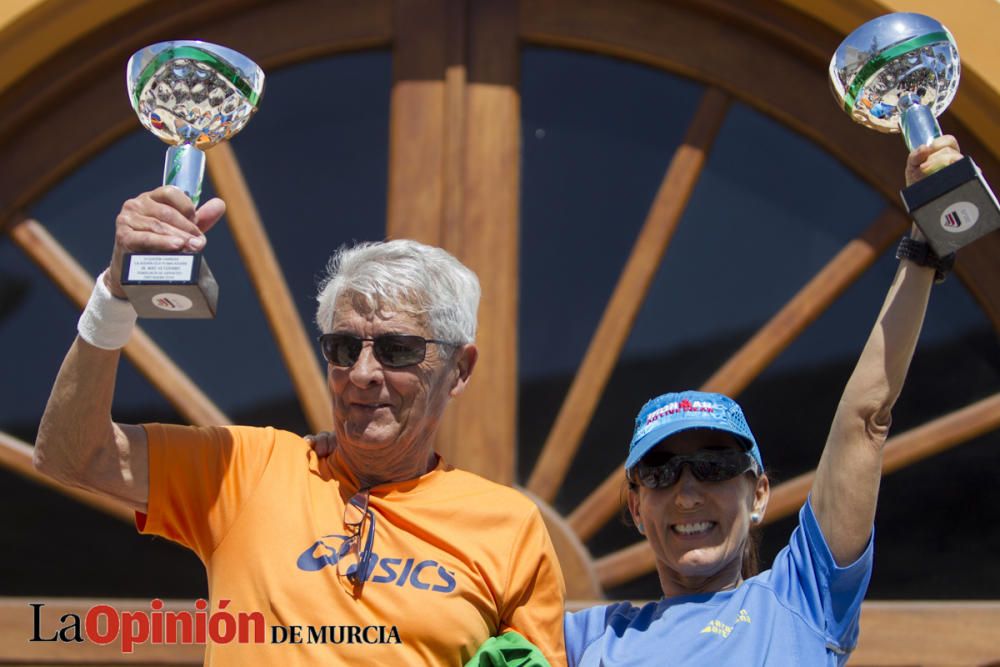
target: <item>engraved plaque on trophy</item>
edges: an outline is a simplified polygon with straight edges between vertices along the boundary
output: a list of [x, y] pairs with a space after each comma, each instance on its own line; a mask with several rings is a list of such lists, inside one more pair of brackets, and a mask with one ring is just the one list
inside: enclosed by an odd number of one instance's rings
[[[166, 155], [162, 184], [178, 186], [198, 205], [205, 164], [204, 150], [231, 138], [242, 130], [256, 110], [263, 92], [264, 74], [260, 67], [240, 53], [218, 45], [199, 41], [173, 41], [154, 44], [134, 53], [127, 66], [127, 89], [132, 106], [143, 126], [169, 145]], [[218, 286], [202, 254], [189, 252], [167, 253], [127, 253], [124, 258], [121, 285], [141, 318], [212, 318], [217, 311]]]
[[[911, 13], [893, 13], [871, 20], [849, 34], [831, 59], [829, 71], [831, 87], [839, 103], [855, 122], [881, 132], [899, 132], [910, 150], [930, 143], [942, 133], [936, 119], [954, 99], [960, 76], [960, 59], [955, 41], [948, 29], [931, 17]], [[1000, 206], [977, 165], [967, 156], [958, 162], [942, 169], [900, 192], [910, 214], [936, 254], [942, 257], [1000, 227]]]

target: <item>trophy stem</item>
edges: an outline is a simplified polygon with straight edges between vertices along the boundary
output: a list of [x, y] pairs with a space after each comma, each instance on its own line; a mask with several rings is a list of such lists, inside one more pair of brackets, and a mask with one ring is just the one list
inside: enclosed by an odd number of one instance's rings
[[943, 134], [930, 108], [920, 103], [917, 95], [910, 93], [900, 97], [898, 106], [901, 110], [900, 125], [903, 137], [908, 149], [912, 151], [916, 148], [929, 144]]
[[175, 185], [186, 193], [197, 207], [199, 202], [205, 166], [205, 153], [191, 144], [172, 145], [167, 150], [164, 168], [163, 185]]

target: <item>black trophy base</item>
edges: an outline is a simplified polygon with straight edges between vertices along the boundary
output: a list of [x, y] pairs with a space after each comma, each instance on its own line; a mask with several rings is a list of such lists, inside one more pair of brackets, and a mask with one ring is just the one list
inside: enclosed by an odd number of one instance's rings
[[901, 191], [901, 196], [908, 211], [936, 254], [940, 257], [950, 254], [1000, 227], [1000, 206], [978, 167], [970, 157], [965, 158], [930, 175]]
[[133, 253], [124, 255], [121, 281], [122, 287], [140, 318], [154, 319], [206, 319], [215, 317], [218, 299], [218, 285], [202, 254], [154, 253]]

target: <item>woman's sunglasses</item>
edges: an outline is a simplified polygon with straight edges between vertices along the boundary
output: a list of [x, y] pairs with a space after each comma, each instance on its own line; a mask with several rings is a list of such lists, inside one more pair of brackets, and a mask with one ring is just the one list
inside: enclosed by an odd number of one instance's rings
[[703, 450], [690, 455], [676, 455], [660, 452], [653, 453], [643, 458], [634, 468], [631, 476], [632, 480], [648, 488], [666, 488], [675, 484], [681, 475], [683, 466], [688, 465], [695, 478], [703, 482], [719, 482], [729, 480], [751, 471], [757, 476], [759, 471], [756, 461], [749, 453], [731, 449]]
[[371, 341], [374, 356], [379, 363], [388, 368], [400, 368], [415, 365], [424, 361], [428, 342], [443, 345], [455, 345], [449, 342], [425, 338], [416, 335], [398, 334], [384, 334], [371, 338], [364, 338], [348, 334], [329, 333], [321, 335], [318, 339], [324, 358], [331, 364], [338, 367], [349, 368], [355, 364], [360, 356], [364, 342]]

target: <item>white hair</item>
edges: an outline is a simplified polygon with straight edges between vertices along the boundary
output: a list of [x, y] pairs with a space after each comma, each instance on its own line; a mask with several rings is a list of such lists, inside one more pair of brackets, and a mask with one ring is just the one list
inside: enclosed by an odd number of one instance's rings
[[364, 313], [384, 311], [406, 313], [424, 321], [434, 338], [456, 344], [466, 344], [474, 341], [477, 327], [477, 311], [481, 292], [477, 275], [445, 250], [410, 240], [394, 240], [340, 247], [330, 259], [319, 288], [316, 323], [323, 334], [332, 331], [334, 312], [341, 297], [350, 296], [354, 308]]

